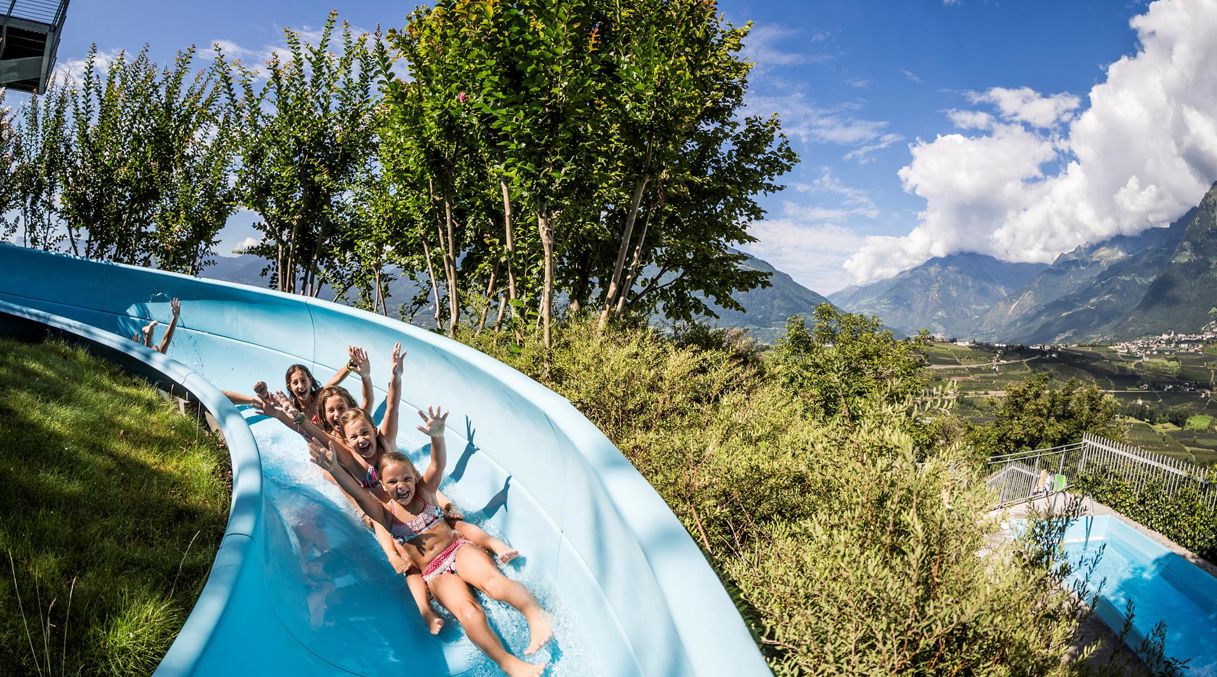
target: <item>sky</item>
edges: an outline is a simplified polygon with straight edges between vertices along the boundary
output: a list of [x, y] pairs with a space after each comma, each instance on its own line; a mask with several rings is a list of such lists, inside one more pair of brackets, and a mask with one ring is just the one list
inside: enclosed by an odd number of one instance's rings
[[[1007, 260], [1045, 262], [1081, 244], [1168, 224], [1198, 202], [1217, 176], [1217, 20], [1216, 0], [751, 0], [720, 0], [719, 8], [733, 24], [753, 23], [745, 54], [753, 63], [746, 114], [777, 114], [801, 161], [783, 180], [786, 190], [760, 199], [768, 214], [748, 229], [759, 241], [744, 248], [821, 294], [886, 277], [935, 257], [971, 250]], [[153, 59], [165, 64], [181, 47], [219, 42], [249, 63], [283, 44], [282, 29], [316, 30], [331, 8], [358, 28], [401, 26], [415, 2], [278, 0], [242, 1], [72, 0], [59, 52], [59, 68], [76, 69], [94, 41], [103, 55], [148, 45]], [[223, 232], [221, 255], [252, 237], [253, 214], [240, 212]]]

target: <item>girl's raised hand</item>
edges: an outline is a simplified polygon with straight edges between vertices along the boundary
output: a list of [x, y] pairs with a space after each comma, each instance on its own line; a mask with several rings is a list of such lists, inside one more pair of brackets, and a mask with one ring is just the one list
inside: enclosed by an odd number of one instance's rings
[[435, 407], [433, 408], [429, 406], [425, 414], [421, 409], [417, 412], [424, 422], [422, 425], [417, 426], [417, 429], [432, 438], [443, 437], [445, 429], [448, 412], [443, 412], [441, 407]]
[[403, 364], [406, 353], [402, 350], [400, 342], [396, 342], [394, 348], [391, 359], [392, 361], [392, 371], [394, 376], [400, 376], [403, 372], [404, 368]]
[[171, 304], [172, 316], [177, 319], [180, 315], [180, 302], [179, 298], [175, 297], [171, 299]]
[[338, 469], [337, 456], [332, 442], [328, 443], [328, 447], [323, 447], [314, 440], [310, 440], [308, 444], [310, 455], [310, 460], [315, 464], [327, 471], [333, 473]]
[[359, 347], [349, 346], [350, 364], [354, 366], [354, 370], [362, 379], [371, 376], [370, 361], [365, 350]]

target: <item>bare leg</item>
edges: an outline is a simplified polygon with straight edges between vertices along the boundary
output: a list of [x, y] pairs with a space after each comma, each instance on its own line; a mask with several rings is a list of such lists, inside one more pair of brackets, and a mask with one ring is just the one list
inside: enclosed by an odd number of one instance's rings
[[503, 541], [492, 536], [476, 525], [462, 520], [454, 522], [453, 526], [457, 532], [471, 542], [485, 549], [494, 553], [499, 563], [504, 565], [509, 563], [518, 556], [519, 552]]
[[[450, 573], [440, 575], [431, 580], [429, 586], [436, 599], [456, 617], [469, 639], [511, 677], [539, 677], [546, 666], [528, 664], [507, 652], [498, 637], [490, 628], [483, 608], [474, 598], [467, 584], [459, 577]], [[462, 548], [462, 552], [473, 548]]]
[[533, 597], [523, 585], [504, 576], [492, 562], [486, 552], [478, 548], [462, 547], [457, 552], [456, 567], [458, 575], [469, 584], [473, 585], [493, 599], [508, 604], [523, 613], [530, 629], [530, 643], [524, 655], [532, 655], [551, 639], [553, 634], [549, 619]]
[[420, 614], [432, 635], [438, 634], [443, 627], [444, 621], [431, 607], [426, 584], [421, 575], [398, 551], [398, 546], [389, 533], [381, 524], [373, 521], [372, 526], [376, 539], [394, 570], [405, 577], [408, 588]]

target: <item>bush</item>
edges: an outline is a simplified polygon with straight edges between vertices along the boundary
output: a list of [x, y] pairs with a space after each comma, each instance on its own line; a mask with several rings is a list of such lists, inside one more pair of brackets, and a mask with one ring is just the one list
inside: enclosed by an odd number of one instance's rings
[[[725, 332], [683, 330], [674, 339], [649, 328], [613, 328], [600, 335], [593, 323], [578, 319], [559, 324], [548, 356], [534, 337], [518, 343], [503, 334], [467, 332], [464, 339], [563, 394], [610, 437], [663, 497], [716, 568], [744, 614], [772, 668], [779, 674], [937, 672], [1044, 674], [1060, 670], [1076, 621], [1065, 592], [1039, 567], [994, 541], [998, 525], [984, 516], [992, 500], [969, 460], [974, 451], [958, 443], [942, 398], [928, 397], [916, 342], [896, 341], [875, 322], [827, 309], [819, 312], [833, 324], [827, 331], [809, 330], [800, 321], [767, 359], [756, 359], [756, 349]], [[834, 378], [847, 379], [851, 387], [842, 400], [840, 387], [824, 385]]]

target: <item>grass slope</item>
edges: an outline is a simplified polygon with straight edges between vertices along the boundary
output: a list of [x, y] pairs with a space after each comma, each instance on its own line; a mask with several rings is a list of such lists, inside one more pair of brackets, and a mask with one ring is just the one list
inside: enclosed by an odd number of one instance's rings
[[0, 338], [0, 566], [5, 570], [0, 589], [0, 665], [16, 674], [150, 674], [172, 642], [202, 588], [223, 533], [229, 505], [227, 454], [190, 417], [182, 416], [151, 387], [77, 348], [53, 342], [31, 346]]

